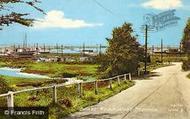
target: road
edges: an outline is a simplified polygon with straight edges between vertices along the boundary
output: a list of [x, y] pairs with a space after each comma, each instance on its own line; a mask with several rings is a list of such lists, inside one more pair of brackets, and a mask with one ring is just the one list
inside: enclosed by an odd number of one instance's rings
[[101, 102], [96, 105], [88, 107], [67, 117], [67, 119], [190, 119], [190, 80], [186, 76], [189, 72], [183, 72], [181, 69], [181, 63], [176, 63], [171, 66], [157, 69], [153, 71], [153, 75], [147, 80], [136, 80], [136, 85], [106, 100]]

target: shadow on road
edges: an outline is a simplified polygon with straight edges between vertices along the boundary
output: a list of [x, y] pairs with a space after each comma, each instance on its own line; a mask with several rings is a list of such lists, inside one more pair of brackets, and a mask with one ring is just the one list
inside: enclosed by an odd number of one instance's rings
[[157, 72], [150, 72], [149, 74], [140, 76], [138, 77], [134, 77], [133, 80], [153, 80], [153, 77], [160, 77], [161, 75]]

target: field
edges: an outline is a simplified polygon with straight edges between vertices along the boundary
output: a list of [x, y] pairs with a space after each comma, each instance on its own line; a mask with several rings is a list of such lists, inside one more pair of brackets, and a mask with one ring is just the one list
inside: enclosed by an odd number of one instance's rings
[[31, 73], [35, 73], [40, 74], [47, 75], [51, 77], [65, 77], [69, 78], [67, 77], [84, 76], [95, 76], [96, 74], [96, 70], [98, 66], [99, 65], [91, 64], [71, 64], [55, 63], [46, 63], [42, 62], [44, 63], [32, 63], [28, 64], [26, 68], [22, 71], [24, 72]]
[[96, 64], [68, 64], [52, 62], [37, 62], [29, 60], [17, 60], [1, 59], [0, 62], [0, 67], [10, 67], [23, 68], [23, 72], [38, 74], [47, 75], [50, 77], [63, 77], [65, 78], [79, 76], [96, 76], [96, 72], [98, 65]]

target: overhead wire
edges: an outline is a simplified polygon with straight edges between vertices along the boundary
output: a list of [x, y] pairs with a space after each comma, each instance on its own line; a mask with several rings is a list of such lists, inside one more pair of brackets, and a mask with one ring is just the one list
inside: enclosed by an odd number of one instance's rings
[[113, 15], [114, 16], [119, 17], [123, 20], [125, 19], [123, 17], [119, 15], [114, 13], [113, 11], [103, 5], [103, 4], [96, 0], [92, 0], [95, 4], [96, 2], [96, 4], [107, 12]]

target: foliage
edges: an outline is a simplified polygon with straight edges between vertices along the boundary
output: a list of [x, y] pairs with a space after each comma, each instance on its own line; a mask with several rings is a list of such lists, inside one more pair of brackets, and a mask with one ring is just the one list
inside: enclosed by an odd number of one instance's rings
[[186, 26], [184, 30], [184, 34], [182, 40], [182, 48], [184, 52], [188, 54], [188, 57], [187, 55], [188, 59], [187, 60], [183, 62], [182, 69], [186, 71], [189, 70], [190, 70], [190, 17], [187, 22]]
[[27, 0], [29, 1], [23, 0], [0, 0], [0, 12], [5, 13], [7, 14], [5, 14], [0, 16], [0, 26], [2, 26], [7, 25], [7, 26], [14, 23], [18, 23], [22, 25], [29, 26], [31, 25], [34, 20], [35, 19], [31, 19], [24, 17], [30, 14], [28, 13], [23, 13], [15, 11], [14, 8], [8, 6], [10, 5], [17, 6], [21, 6], [21, 4], [24, 4], [26, 6], [32, 7], [37, 10], [44, 13], [43, 10], [36, 6], [37, 3], [40, 3], [40, 1], [36, 0]]
[[190, 70], [190, 61], [183, 61], [182, 68], [185, 72], [186, 71]]
[[101, 65], [99, 69], [99, 72], [103, 72], [101, 74], [102, 77], [109, 77], [117, 75], [122, 74], [129, 72], [136, 72], [139, 66], [139, 62], [142, 61], [143, 57], [143, 52], [144, 52], [137, 40], [135, 36], [133, 36], [133, 32], [132, 25], [127, 23], [125, 23], [120, 27], [114, 28], [112, 34], [112, 38], [107, 38], [109, 45], [105, 55], [103, 57], [102, 55], [102, 60]]
[[190, 53], [190, 17], [187, 22], [186, 26], [184, 30], [184, 34], [182, 40], [182, 48], [185, 53]]
[[190, 75], [189, 73], [187, 77], [190, 79]]
[[5, 93], [6, 93], [10, 90], [12, 89], [8, 86], [8, 85], [4, 79], [0, 78], [0, 94]]

